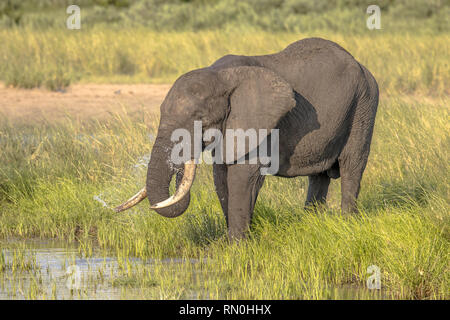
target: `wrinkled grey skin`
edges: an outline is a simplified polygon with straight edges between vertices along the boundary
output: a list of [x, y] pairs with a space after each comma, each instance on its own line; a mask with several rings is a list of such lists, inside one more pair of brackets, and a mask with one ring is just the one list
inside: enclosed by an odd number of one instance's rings
[[[172, 131], [178, 128], [185, 128], [193, 132], [194, 120], [202, 121], [204, 131], [210, 128], [227, 129], [279, 129], [280, 143], [280, 166], [277, 176], [284, 177], [308, 176], [309, 184], [306, 206], [325, 202], [331, 178], [341, 178], [342, 201], [342, 212], [355, 212], [362, 175], [368, 158], [378, 102], [378, 86], [370, 72], [341, 47], [333, 42], [318, 38], [310, 38], [295, 42], [279, 53], [261, 56], [224, 56], [208, 67], [186, 73], [175, 82], [161, 106], [160, 125], [148, 168], [147, 191], [150, 203], [155, 204], [169, 197], [169, 185], [172, 177], [176, 172], [178, 183], [182, 175], [182, 166], [171, 165], [170, 154], [174, 143], [170, 141]], [[227, 222], [229, 237], [236, 239], [244, 237], [250, 225], [256, 199], [264, 180], [259, 165], [241, 164], [217, 164], [213, 167], [215, 187]], [[173, 217], [181, 215], [189, 206], [190, 194], [170, 207], [156, 210], [162, 216]]]

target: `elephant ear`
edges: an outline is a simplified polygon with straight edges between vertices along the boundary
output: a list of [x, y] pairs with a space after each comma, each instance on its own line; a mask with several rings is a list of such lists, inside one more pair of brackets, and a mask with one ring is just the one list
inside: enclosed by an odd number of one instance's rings
[[[284, 115], [294, 108], [296, 104], [295, 96], [293, 88], [282, 78], [272, 71], [264, 67], [248, 66], [241, 66], [224, 69], [219, 72], [224, 82], [228, 83], [233, 88], [229, 100], [230, 109], [225, 128], [234, 130], [241, 129], [245, 131], [253, 128], [258, 134], [260, 129], [266, 129], [268, 135], [275, 128]], [[259, 136], [259, 143], [266, 137], [265, 135]]]

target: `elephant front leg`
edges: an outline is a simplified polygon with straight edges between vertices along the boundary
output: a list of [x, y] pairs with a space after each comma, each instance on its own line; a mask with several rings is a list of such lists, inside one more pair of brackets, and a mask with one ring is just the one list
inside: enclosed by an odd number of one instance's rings
[[264, 181], [264, 176], [260, 175], [259, 166], [255, 165], [242, 165], [236, 164], [228, 167], [227, 177], [228, 189], [228, 233], [230, 240], [238, 240], [244, 238], [250, 227], [251, 221], [256, 200], [260, 189]]
[[224, 214], [226, 221], [228, 227], [228, 195], [227, 172], [227, 166], [224, 164], [213, 164], [213, 173], [215, 188], [217, 194]]

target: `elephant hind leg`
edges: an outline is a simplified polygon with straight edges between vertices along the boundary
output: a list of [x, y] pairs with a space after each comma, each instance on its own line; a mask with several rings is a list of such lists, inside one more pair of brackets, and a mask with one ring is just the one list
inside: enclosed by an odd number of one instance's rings
[[367, 162], [370, 149], [370, 144], [372, 133], [372, 128], [368, 128], [363, 130], [358, 130], [352, 131], [346, 144], [339, 158], [339, 167], [341, 178], [341, 206], [342, 212], [349, 213], [357, 211], [356, 201], [358, 197], [360, 189], [360, 184]]
[[329, 184], [330, 182], [330, 178], [326, 171], [318, 174], [308, 176], [309, 182], [307, 197], [305, 205], [306, 208], [317, 205], [325, 203], [328, 191]]
[[351, 213], [357, 211], [356, 201], [358, 197], [360, 189], [360, 184], [362, 177], [367, 161], [368, 153], [368, 149], [366, 152], [362, 152], [357, 156], [351, 154], [348, 156], [342, 156], [340, 162], [341, 186], [341, 209], [343, 213]]
[[339, 158], [339, 164], [341, 179], [341, 206], [342, 212], [351, 213], [357, 211], [356, 201], [358, 197], [360, 189], [360, 185], [367, 162], [370, 150], [370, 145], [373, 126], [369, 126], [366, 128], [352, 131], [346, 144]]
[[331, 168], [326, 171], [327, 175], [331, 178], [334, 179], [338, 179], [340, 176], [339, 162], [337, 161], [336, 161]]
[[338, 159], [341, 178], [341, 192], [342, 196], [341, 203], [342, 212], [353, 212], [357, 211], [356, 201], [360, 190], [360, 184], [367, 162], [369, 154], [378, 102], [378, 90], [375, 83], [372, 83], [369, 91], [357, 104], [349, 137]]

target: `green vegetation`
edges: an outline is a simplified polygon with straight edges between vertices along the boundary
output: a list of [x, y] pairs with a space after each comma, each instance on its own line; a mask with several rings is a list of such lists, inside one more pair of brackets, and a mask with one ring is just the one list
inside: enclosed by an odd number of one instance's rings
[[444, 0], [368, 0], [251, 0], [245, 1], [233, 0], [64, 0], [6, 0], [0, 7], [0, 24], [7, 27], [18, 26], [30, 26], [34, 28], [64, 28], [67, 15], [65, 11], [68, 5], [75, 4], [79, 5], [82, 11], [82, 27], [88, 29], [100, 25], [111, 27], [144, 27], [158, 31], [190, 31], [233, 28], [245, 28], [249, 27], [272, 32], [308, 32], [320, 30], [331, 30], [346, 33], [367, 33], [366, 24], [366, 10], [369, 5], [378, 4], [382, 12], [382, 27], [388, 32], [436, 33], [449, 31], [448, 17], [450, 12], [449, 2]]
[[[318, 36], [338, 42], [374, 74], [380, 86], [381, 98], [373, 142], [359, 200], [360, 214], [347, 218], [339, 215], [340, 180], [331, 183], [328, 208], [313, 213], [302, 210], [307, 188], [306, 178], [288, 179], [267, 178], [257, 204], [249, 239], [231, 245], [226, 239], [226, 225], [213, 186], [211, 168], [204, 164], [200, 168], [191, 193], [191, 205], [184, 215], [176, 219], [166, 219], [149, 210], [146, 202], [127, 212], [116, 214], [96, 200], [101, 200], [111, 207], [126, 199], [145, 183], [145, 166], [135, 166], [153, 146], [148, 133], [155, 134], [158, 118], [144, 109], [138, 114], [122, 113], [103, 121], [78, 121], [69, 117], [64, 122], [52, 122], [20, 124], [0, 115], [0, 239], [52, 238], [78, 242], [83, 255], [90, 255], [96, 248], [119, 259], [119, 273], [109, 281], [112, 287], [123, 288], [125, 298], [132, 290], [139, 290], [138, 298], [193, 298], [318, 299], [350, 297], [369, 298], [449, 299], [450, 286], [449, 271], [450, 212], [448, 154], [450, 145], [449, 106], [450, 70], [449, 1], [377, 1], [382, 10], [382, 30], [369, 31], [365, 26], [367, 6], [371, 0], [302, 1], [174, 0], [168, 1], [116, 0], [72, 1], [82, 7], [82, 30], [66, 30], [65, 0], [8, 0], [0, 3], [0, 80], [11, 86], [29, 88], [42, 86], [56, 91], [74, 82], [170, 83], [186, 71], [206, 66], [228, 53], [253, 55], [277, 52], [294, 41], [311, 36]], [[14, 269], [10, 290], [15, 293], [15, 280], [20, 281], [20, 272], [33, 272], [37, 267], [34, 259], [27, 256], [24, 248], [18, 248], [14, 260], [8, 261], [0, 253], [0, 277]], [[359, 289], [365, 287], [369, 265], [380, 266], [383, 286], [381, 296]], [[19, 286], [27, 298], [57, 297], [56, 288], [47, 296], [39, 274], [30, 283]], [[169, 263], [157, 260], [151, 265], [130, 263], [133, 257], [148, 259], [180, 258], [184, 263]]]
[[101, 28], [94, 31], [75, 32], [68, 30], [59, 30], [37, 31], [18, 29], [0, 31], [0, 78], [10, 85], [28, 88], [44, 85], [52, 89], [63, 87], [73, 80], [92, 82], [172, 82], [180, 75], [193, 69], [207, 66], [222, 56], [230, 53], [252, 55], [273, 53], [283, 49], [290, 43], [309, 36], [320, 36], [337, 42], [353, 54], [355, 58], [368, 67], [377, 79], [382, 93], [399, 91], [407, 93], [441, 94], [448, 93], [450, 86], [450, 38], [448, 34], [430, 36], [407, 35], [401, 36], [375, 33], [371, 36], [349, 36], [331, 33], [319, 33], [305, 34], [283, 33], [276, 34], [259, 31], [204, 31], [196, 33], [192, 32], [153, 32], [143, 29], [117, 31]]
[[[184, 72], [206, 66], [225, 54], [265, 54], [283, 49], [287, 44], [308, 36], [318, 36], [337, 41], [370, 68], [381, 82], [383, 90], [390, 88], [411, 91], [429, 89], [441, 91], [449, 86], [449, 26], [450, 6], [446, 0], [422, 1], [390, 0], [380, 1], [382, 30], [369, 30], [366, 26], [367, 8], [373, 1], [365, 0], [307, 1], [301, 0], [251, 1], [229, 0], [214, 1], [108, 0], [83, 1], [49, 0], [29, 1], [9, 0], [0, 4], [0, 44], [0, 79], [9, 85], [27, 88], [43, 86], [53, 90], [58, 90], [78, 81], [111, 82], [171, 82]], [[81, 30], [67, 30], [66, 25], [66, 7], [73, 2], [81, 7]]]
[[11, 271], [13, 273], [21, 271], [32, 271], [38, 269], [36, 258], [25, 250], [25, 248], [23, 245], [19, 245], [18, 247], [11, 250], [11, 259], [6, 259], [4, 253], [0, 251], [0, 276], [7, 271]]
[[329, 199], [330, 209], [316, 213], [302, 211], [307, 185], [306, 179], [290, 179], [268, 178], [258, 201], [250, 238], [238, 244], [230, 245], [226, 240], [226, 229], [217, 198], [214, 193], [210, 166], [202, 165], [193, 187], [191, 205], [184, 215], [176, 219], [166, 219], [150, 211], [145, 202], [132, 211], [116, 214], [92, 198], [97, 195], [110, 206], [117, 205], [145, 183], [145, 166], [135, 167], [140, 157], [151, 150], [147, 127], [154, 131], [157, 119], [143, 111], [143, 115], [122, 115], [103, 122], [81, 123], [68, 119], [63, 123], [37, 127], [13, 125], [4, 120], [0, 127], [0, 203], [2, 207], [0, 218], [0, 236], [5, 239], [9, 237], [35, 237], [77, 240], [86, 254], [92, 253], [92, 248], [99, 246], [126, 263], [132, 257], [160, 259], [173, 257], [185, 259], [186, 263], [173, 266], [179, 270], [175, 274], [166, 264], [156, 268], [142, 266], [125, 270], [112, 284], [119, 286], [145, 289], [142, 297], [161, 298], [191, 297], [194, 291], [200, 298], [326, 298], [339, 297], [339, 288], [364, 286], [367, 266], [374, 264], [382, 269], [383, 295], [388, 298], [417, 298], [422, 299], [449, 298], [449, 206], [448, 189], [449, 101], [447, 97], [429, 100], [425, 98], [385, 97], [381, 102], [370, 160], [364, 177], [360, 199], [361, 214], [345, 219], [339, 215], [339, 181], [332, 182]]

